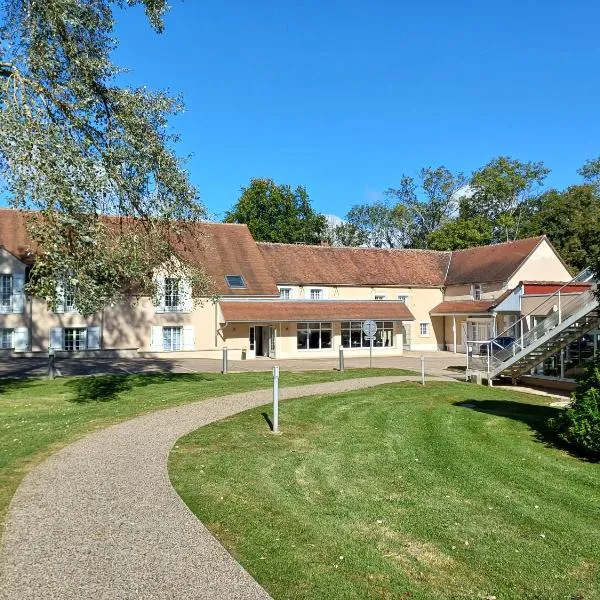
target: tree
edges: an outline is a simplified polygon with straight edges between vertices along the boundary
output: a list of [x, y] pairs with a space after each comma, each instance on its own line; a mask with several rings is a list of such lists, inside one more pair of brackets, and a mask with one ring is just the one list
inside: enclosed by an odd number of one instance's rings
[[326, 217], [314, 211], [305, 188], [299, 185], [294, 191], [289, 185], [277, 185], [272, 179], [254, 178], [247, 188], [242, 188], [240, 198], [232, 209], [225, 214], [225, 222], [247, 224], [254, 238], [258, 241], [272, 242], [317, 244], [323, 239], [327, 225]]
[[362, 246], [368, 244], [368, 240], [365, 235], [364, 232], [354, 225], [346, 222], [341, 222], [337, 223], [329, 223], [324, 234], [323, 240], [332, 246]]
[[454, 219], [447, 221], [429, 235], [428, 240], [428, 248], [435, 250], [454, 250], [490, 244], [492, 240], [493, 231], [493, 227], [490, 221], [480, 216], [476, 216], [469, 219], [461, 218]]
[[427, 248], [429, 236], [443, 224], [454, 216], [458, 209], [458, 202], [467, 180], [462, 173], [454, 174], [443, 166], [435, 168], [429, 167], [424, 168], [419, 171], [419, 184], [410, 176], [402, 175], [399, 188], [389, 188], [386, 192], [387, 196], [406, 209], [411, 217], [412, 222], [410, 246], [415, 247]]
[[[117, 0], [46, 0], [42, 1], [4, 0], [0, 5], [0, 181], [14, 208], [38, 210], [27, 217], [38, 255], [28, 287], [30, 294], [47, 298], [51, 307], [57, 302], [57, 284], [67, 276], [75, 287], [78, 311], [88, 314], [118, 300], [132, 280], [140, 293], [154, 293], [152, 270], [173, 260], [191, 277], [200, 293], [208, 291], [208, 281], [199, 268], [176, 255], [175, 247], [191, 243], [184, 231], [204, 214], [182, 165], [171, 147], [176, 138], [167, 132], [168, 117], [181, 109], [181, 102], [163, 93], [117, 86], [114, 81], [120, 71], [109, 58], [115, 48], [113, 8], [125, 3]], [[155, 31], [162, 31], [166, 0], [127, 0], [129, 5], [142, 4]]]
[[410, 238], [410, 232], [411, 224], [408, 212], [403, 206], [394, 206], [384, 202], [376, 202], [371, 204], [354, 205], [346, 216], [347, 226], [352, 228], [357, 238], [366, 246], [394, 248], [406, 246]]
[[546, 234], [568, 265], [578, 271], [592, 264], [600, 255], [600, 197], [596, 188], [592, 185], [573, 185], [564, 191], [549, 190], [527, 205], [522, 221], [522, 234], [527, 235], [535, 235]]
[[494, 159], [473, 173], [470, 183], [472, 194], [461, 202], [461, 216], [465, 218], [479, 216], [489, 219], [494, 225], [494, 241], [507, 241], [519, 238], [520, 220], [520, 211], [523, 203], [531, 199], [535, 189], [542, 185], [550, 170], [546, 168], [542, 162], [529, 162], [525, 163], [507, 156], [501, 156]]
[[582, 167], [578, 170], [578, 174], [582, 176], [585, 181], [597, 187], [600, 186], [600, 157], [595, 158], [587, 160]]

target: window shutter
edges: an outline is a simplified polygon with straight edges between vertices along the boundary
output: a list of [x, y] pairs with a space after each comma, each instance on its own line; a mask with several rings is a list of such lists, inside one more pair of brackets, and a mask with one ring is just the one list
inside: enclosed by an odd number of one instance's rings
[[64, 302], [65, 290], [63, 282], [57, 282], [56, 287], [56, 304], [54, 312], [57, 313], [64, 313]]
[[165, 313], [165, 277], [158, 277], [155, 279], [156, 283], [156, 295], [154, 299], [155, 311], [157, 313]]
[[151, 351], [158, 352], [163, 350], [163, 334], [161, 326], [151, 326]]
[[28, 350], [29, 342], [29, 332], [27, 328], [23, 327], [19, 327], [14, 329], [13, 338], [13, 347], [16, 352], [24, 352]]
[[87, 327], [87, 349], [100, 349], [100, 339], [101, 335], [100, 332], [100, 327]]
[[24, 299], [25, 273], [17, 273], [12, 276], [13, 287], [12, 291], [13, 297], [13, 313], [23, 313], [24, 309]]
[[195, 350], [195, 343], [194, 328], [191, 326], [183, 326], [183, 350]]
[[62, 350], [63, 346], [63, 328], [52, 328], [50, 331], [50, 349], [55, 350]]
[[192, 286], [190, 280], [183, 277], [180, 281], [180, 301], [182, 309], [182, 312], [192, 312], [193, 306], [192, 290]]

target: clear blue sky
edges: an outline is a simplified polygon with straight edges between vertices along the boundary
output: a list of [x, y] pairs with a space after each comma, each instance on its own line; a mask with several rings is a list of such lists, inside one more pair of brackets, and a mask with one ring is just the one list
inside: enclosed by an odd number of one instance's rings
[[552, 171], [547, 183], [560, 187], [579, 181], [576, 170], [586, 159], [600, 155], [600, 43], [598, 35], [600, 4], [595, 0], [472, 2], [465, 1], [363, 2], [334, 0], [294, 2], [269, 0], [216, 2], [173, 0], [164, 35], [155, 35], [138, 8], [118, 12], [117, 35], [121, 43], [114, 60], [132, 70], [124, 80], [183, 94], [187, 112], [172, 122], [182, 139], [177, 152], [192, 155], [188, 168], [207, 208], [218, 216], [232, 205], [252, 176], [271, 177], [278, 182], [306, 186], [316, 210], [343, 216], [352, 204], [374, 200], [405, 173], [414, 175], [421, 166], [443, 166], [468, 172], [503, 153], [524, 160], [543, 160]]

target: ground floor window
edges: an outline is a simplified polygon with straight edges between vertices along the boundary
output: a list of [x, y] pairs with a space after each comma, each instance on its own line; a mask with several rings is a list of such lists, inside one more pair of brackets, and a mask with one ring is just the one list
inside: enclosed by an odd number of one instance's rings
[[332, 326], [331, 322], [299, 322], [297, 325], [297, 348], [301, 350], [306, 349], [327, 349], [332, 348]]
[[163, 338], [163, 350], [169, 352], [174, 351], [178, 351], [182, 350], [182, 326], [169, 326], [162, 328]]
[[78, 351], [86, 349], [86, 328], [64, 328], [64, 336], [63, 349], [66, 351]]
[[0, 349], [13, 349], [13, 338], [14, 330], [7, 328], [2, 328], [0, 331]]
[[[348, 348], [356, 348], [369, 347], [370, 343], [363, 331], [363, 321], [348, 321], [341, 323], [341, 342], [343, 347]], [[392, 347], [394, 344], [393, 333], [393, 322], [385, 321], [376, 321], [377, 332], [373, 341], [373, 347]]]

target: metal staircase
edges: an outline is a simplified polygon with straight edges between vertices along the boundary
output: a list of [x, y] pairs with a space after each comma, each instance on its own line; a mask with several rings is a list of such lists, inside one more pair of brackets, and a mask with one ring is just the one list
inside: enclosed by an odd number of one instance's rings
[[[489, 383], [496, 377], [503, 375], [515, 380], [590, 331], [600, 328], [600, 310], [596, 284], [583, 293], [565, 296], [563, 290], [571, 284], [591, 280], [584, 277], [585, 271], [545, 300], [541, 305], [553, 306], [554, 311], [531, 329], [525, 331], [531, 312], [514, 325], [491, 340], [477, 343], [481, 346], [481, 356], [467, 355], [467, 378], [473, 378], [479, 381], [486, 379]], [[498, 340], [506, 340], [509, 333], [518, 329], [522, 334], [507, 348]]]

